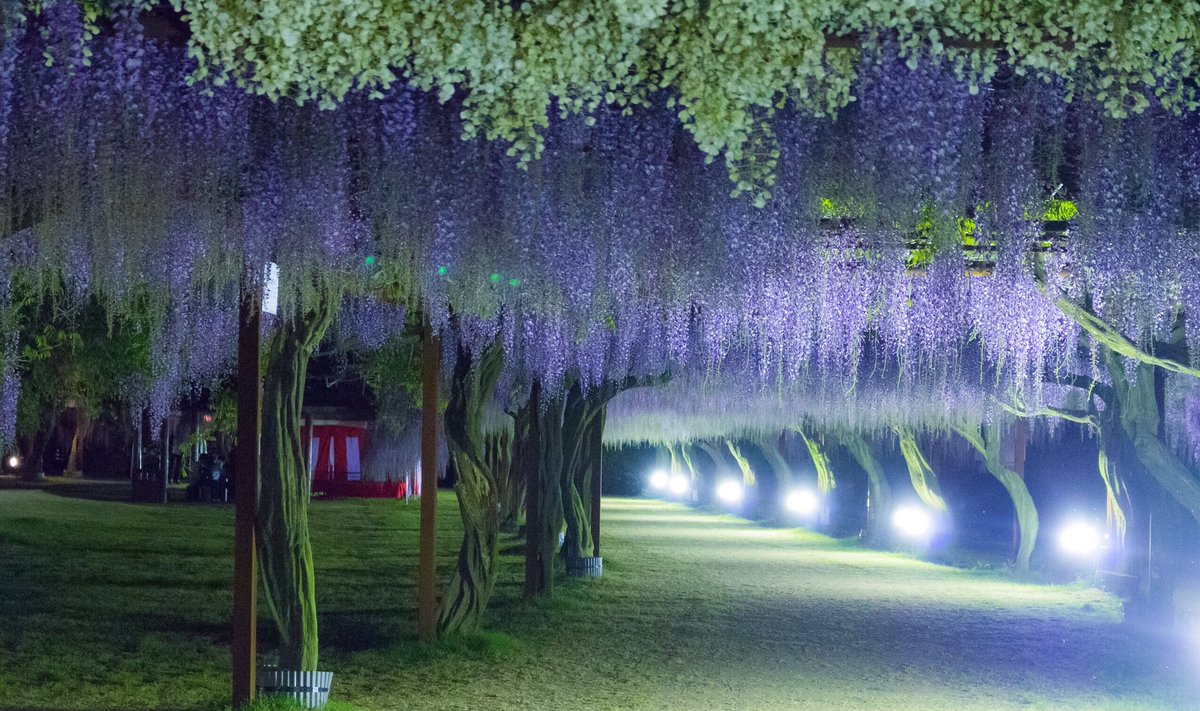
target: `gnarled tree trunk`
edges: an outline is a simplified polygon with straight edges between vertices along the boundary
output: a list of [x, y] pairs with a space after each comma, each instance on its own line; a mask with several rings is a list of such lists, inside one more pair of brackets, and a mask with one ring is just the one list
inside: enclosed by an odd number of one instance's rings
[[880, 513], [888, 511], [891, 506], [891, 491], [887, 479], [866, 438], [858, 433], [842, 435], [841, 440], [855, 460], [867, 475], [868, 483], [867, 518], [862, 540], [869, 545], [878, 546], [886, 540], [885, 529], [879, 523]]
[[775, 476], [776, 487], [782, 492], [791, 484], [792, 478], [791, 468], [782, 454], [779, 447], [779, 435], [771, 436], [764, 435], [755, 441]]
[[917, 444], [914, 433], [906, 428], [898, 427], [894, 429], [898, 435], [900, 448], [912, 484], [915, 491], [924, 503], [932, 509], [940, 513], [947, 510], [946, 502], [942, 496], [936, 474], [928, 463]]
[[526, 478], [526, 546], [525, 596], [530, 599], [551, 595], [553, 591], [555, 553], [564, 522], [560, 477], [563, 466], [562, 434], [566, 402], [565, 394], [560, 394], [544, 404], [540, 383], [534, 382], [529, 400], [516, 416], [516, 427], [520, 440], [514, 451], [514, 467], [518, 467]]
[[[316, 671], [318, 658], [318, 638], [313, 563], [308, 520], [308, 510], [311, 488], [302, 439], [300, 417], [309, 360], [314, 349], [321, 341], [332, 320], [332, 296], [325, 294], [315, 299], [315, 303], [302, 312], [286, 316], [267, 347], [268, 363], [264, 379], [261, 457], [261, 486], [256, 524], [265, 602], [279, 630], [279, 664], [282, 669]], [[248, 441], [238, 446], [255, 446]]]
[[566, 559], [575, 559], [590, 556], [592, 548], [590, 525], [590, 480], [584, 482], [588, 467], [590, 427], [594, 416], [594, 409], [577, 380], [567, 393], [563, 416], [561, 441], [563, 450], [563, 463], [559, 478], [565, 527], [565, 535], [562, 553]]
[[952, 427], [961, 436], [981, 455], [988, 470], [1006, 490], [1014, 506], [1017, 518], [1020, 542], [1014, 564], [1018, 571], [1027, 572], [1036, 541], [1039, 523], [1036, 507], [1024, 481], [1019, 475], [1004, 464], [1001, 455], [1001, 435], [999, 423], [977, 426], [958, 424]]
[[485, 440], [486, 459], [490, 470], [494, 472], [499, 490], [499, 527], [502, 532], [515, 533], [518, 529], [524, 502], [524, 480], [512, 466], [513, 452], [513, 433], [506, 430], [486, 435]]
[[492, 344], [483, 351], [476, 363], [472, 364], [470, 355], [460, 347], [452, 382], [450, 399], [444, 418], [448, 449], [457, 474], [456, 492], [463, 526], [463, 540], [455, 570], [444, 598], [438, 621], [439, 635], [471, 632], [477, 629], [495, 584], [497, 551], [501, 508], [499, 473], [488, 458], [486, 437], [483, 430], [484, 409], [493, 398], [503, 363], [503, 351], [499, 344]]

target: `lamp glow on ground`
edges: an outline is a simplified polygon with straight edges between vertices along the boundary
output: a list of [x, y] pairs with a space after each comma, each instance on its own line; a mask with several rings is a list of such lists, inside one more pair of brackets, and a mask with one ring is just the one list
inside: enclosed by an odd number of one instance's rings
[[744, 489], [741, 483], [735, 480], [728, 479], [721, 482], [718, 486], [716, 492], [718, 498], [724, 503], [728, 505], [735, 506], [741, 503], [744, 497]]
[[932, 518], [926, 510], [918, 506], [906, 505], [896, 509], [892, 518], [893, 527], [905, 537], [914, 540], [924, 540], [931, 534], [933, 526]]
[[784, 502], [786, 510], [797, 515], [806, 517], [811, 516], [817, 512], [819, 505], [819, 499], [815, 493], [808, 489], [797, 489], [789, 493]]
[[1067, 554], [1078, 557], [1093, 557], [1100, 551], [1103, 545], [1103, 538], [1096, 526], [1084, 521], [1075, 521], [1067, 524], [1060, 530], [1057, 541], [1060, 549]]
[[652, 472], [649, 481], [650, 488], [657, 491], [666, 491], [669, 487], [671, 482], [669, 474], [664, 470], [659, 469]]
[[690, 483], [689, 478], [681, 474], [677, 474], [671, 477], [669, 485], [670, 492], [675, 495], [681, 496], [687, 493], [690, 488]]

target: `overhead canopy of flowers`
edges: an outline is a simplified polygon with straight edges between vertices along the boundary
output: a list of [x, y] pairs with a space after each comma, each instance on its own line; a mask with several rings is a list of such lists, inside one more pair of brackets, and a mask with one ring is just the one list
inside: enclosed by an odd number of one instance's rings
[[[948, 374], [983, 392], [1006, 391], [1037, 401], [1048, 372], [1079, 367], [1079, 326], [1055, 302], [1082, 303], [1138, 346], [1177, 337], [1200, 357], [1200, 325], [1182, 316], [1200, 297], [1195, 205], [1200, 191], [1200, 128], [1192, 111], [1196, 16], [1184, 3], [1121, 10], [1115, 2], [1024, 4], [998, 11], [950, 3], [935, 11], [871, 3], [437, 3], [182, 3], [191, 38], [185, 43], [149, 36], [140, 3], [119, 3], [96, 21], [87, 6], [60, 0], [27, 7], [7, 2], [0, 65], [0, 222], [3, 295], [17, 284], [62, 284], [72, 298], [96, 296], [116, 313], [147, 302], [157, 305], [159, 409], [187, 383], [211, 377], [230, 361], [238, 279], [270, 260], [282, 266], [286, 310], [331, 279], [348, 293], [345, 318], [371, 342], [404, 324], [401, 305], [419, 305], [476, 353], [498, 338], [506, 353], [503, 387], [517, 393], [536, 377], [552, 388], [570, 371], [589, 384], [632, 377], [730, 375], [763, 392], [836, 381], [852, 391], [862, 372], [888, 372], [911, 384]], [[11, 346], [5, 353], [5, 404], [16, 387]]]

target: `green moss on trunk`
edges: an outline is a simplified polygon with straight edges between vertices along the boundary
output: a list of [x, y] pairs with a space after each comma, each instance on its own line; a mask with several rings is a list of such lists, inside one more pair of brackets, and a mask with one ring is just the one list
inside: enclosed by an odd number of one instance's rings
[[456, 566], [444, 598], [438, 621], [438, 635], [469, 633], [477, 629], [495, 585], [497, 548], [500, 525], [501, 487], [498, 477], [503, 473], [495, 467], [495, 459], [488, 457], [486, 438], [483, 431], [483, 410], [493, 397], [503, 364], [503, 352], [499, 344], [491, 344], [473, 365], [468, 353], [460, 347], [451, 386], [451, 395], [444, 419], [448, 449], [457, 473], [456, 490], [464, 533]]
[[914, 433], [909, 428], [897, 427], [895, 431], [899, 439], [900, 448], [912, 484], [915, 491], [924, 503], [932, 509], [939, 512], [944, 512], [948, 509], [946, 503], [940, 492], [940, 487], [936, 475], [922, 453], [916, 441]]
[[841, 440], [855, 460], [867, 475], [868, 483], [867, 518], [862, 540], [868, 545], [877, 546], [883, 543], [886, 538], [885, 528], [879, 524], [880, 512], [885, 512], [891, 509], [891, 490], [886, 477], [866, 438], [862, 434], [854, 433], [841, 436]]
[[1008, 494], [1016, 512], [1020, 541], [1014, 565], [1018, 571], [1027, 572], [1036, 541], [1039, 524], [1038, 514], [1033, 500], [1023, 479], [1003, 463], [1001, 452], [1002, 439], [999, 422], [980, 426], [960, 424], [953, 427], [982, 457], [987, 469], [1005, 489]]
[[268, 363], [264, 379], [261, 456], [261, 482], [257, 522], [258, 544], [265, 601], [279, 632], [279, 664], [281, 668], [306, 671], [317, 670], [318, 638], [312, 552], [309, 532], [308, 511], [311, 489], [302, 440], [300, 416], [309, 359], [332, 321], [332, 296], [323, 295], [302, 312], [286, 316], [267, 347]]

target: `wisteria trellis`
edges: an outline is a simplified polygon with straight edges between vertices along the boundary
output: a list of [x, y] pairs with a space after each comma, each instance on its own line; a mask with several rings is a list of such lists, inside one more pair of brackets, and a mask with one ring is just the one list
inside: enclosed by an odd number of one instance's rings
[[[1200, 129], [1194, 115], [1172, 115], [1157, 107], [1119, 121], [1089, 98], [1067, 103], [1058, 85], [999, 74], [990, 84], [972, 88], [938, 57], [910, 66], [884, 41], [861, 49], [854, 101], [834, 119], [785, 108], [773, 118], [779, 153], [774, 197], [764, 208], [731, 197], [726, 168], [708, 164], [660, 97], [627, 116], [601, 110], [586, 119], [551, 120], [542, 159], [525, 169], [499, 145], [464, 139], [454, 104], [399, 86], [381, 98], [353, 95], [331, 111], [250, 97], [235, 88], [188, 82], [194, 68], [184, 48], [144, 36], [137, 3], [117, 4], [111, 27], [93, 38], [76, 3], [59, 0], [20, 20], [7, 11], [0, 57], [0, 296], [7, 298], [10, 283], [62, 282], [75, 296], [96, 295], [118, 314], [137, 296], [157, 303], [156, 380], [136, 396], [161, 413], [186, 384], [211, 379], [230, 364], [237, 279], [269, 258], [281, 264], [289, 309], [304, 300], [312, 273], [338, 277], [349, 290], [345, 320], [371, 345], [404, 317], [396, 308], [369, 308], [371, 300], [417, 297], [440, 330], [454, 314], [472, 353], [499, 336], [506, 350], [506, 388], [539, 378], [551, 388], [573, 370], [588, 384], [630, 376], [734, 377], [748, 389], [802, 396], [812, 383], [853, 396], [860, 372], [894, 372], [897, 383], [951, 382], [947, 404], [969, 392], [1019, 391], [1026, 400], [1042, 397], [1044, 374], [1077, 358], [1078, 327], [1053, 305], [1060, 292], [1084, 300], [1137, 343], [1170, 332], [1186, 307], [1200, 302], [1200, 251], [1195, 220], [1200, 188]], [[1066, 253], [1029, 256], [1050, 199], [1069, 198], [1078, 207]], [[5, 340], [0, 439], [11, 439], [17, 375], [11, 338]], [[995, 265], [989, 278], [970, 278], [961, 224], [968, 217]], [[915, 234], [934, 256], [917, 271], [906, 262]], [[1185, 323], [1190, 353], [1200, 356], [1200, 319]], [[968, 342], [982, 357], [962, 358]]]

